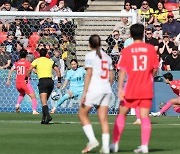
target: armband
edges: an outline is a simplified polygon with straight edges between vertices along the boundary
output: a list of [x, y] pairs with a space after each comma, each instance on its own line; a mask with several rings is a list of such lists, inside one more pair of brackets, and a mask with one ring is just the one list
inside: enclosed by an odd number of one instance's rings
[[58, 77], [58, 83], [61, 83], [61, 77]]

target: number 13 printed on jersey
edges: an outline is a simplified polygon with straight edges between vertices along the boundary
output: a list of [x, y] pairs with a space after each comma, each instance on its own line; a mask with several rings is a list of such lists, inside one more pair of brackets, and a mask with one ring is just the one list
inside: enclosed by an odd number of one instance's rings
[[138, 56], [136, 55], [131, 56], [133, 57], [133, 71], [145, 71], [147, 68], [147, 56], [146, 55], [142, 55]]

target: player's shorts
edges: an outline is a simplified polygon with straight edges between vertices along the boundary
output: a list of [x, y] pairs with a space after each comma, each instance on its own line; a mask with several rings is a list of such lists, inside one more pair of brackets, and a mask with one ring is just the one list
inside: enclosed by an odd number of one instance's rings
[[16, 87], [20, 94], [23, 95], [28, 94], [28, 95], [33, 93], [34, 91], [31, 85], [29, 79], [27, 84], [26, 81], [22, 80], [21, 81], [17, 81], [16, 83]]
[[70, 93], [71, 91], [73, 95], [73, 97], [77, 97], [82, 95], [83, 91], [84, 90], [80, 90], [76, 89], [77, 90], [73, 89], [69, 89]]
[[85, 105], [88, 106], [92, 107], [95, 106], [108, 106], [111, 100], [112, 94], [113, 93], [90, 93], [90, 92], [88, 93], [87, 91]]
[[180, 113], [180, 106], [177, 106], [173, 108], [175, 112]]
[[149, 110], [152, 106], [152, 99], [130, 99], [126, 100], [128, 99], [125, 100], [120, 102], [121, 105], [124, 106], [128, 107], [129, 108], [135, 108], [139, 106], [141, 108], [149, 108]]
[[38, 86], [39, 92], [39, 94], [43, 93], [47, 93], [50, 97], [50, 95], [54, 87], [54, 80], [53, 82], [52, 78], [41, 78], [40, 77]]

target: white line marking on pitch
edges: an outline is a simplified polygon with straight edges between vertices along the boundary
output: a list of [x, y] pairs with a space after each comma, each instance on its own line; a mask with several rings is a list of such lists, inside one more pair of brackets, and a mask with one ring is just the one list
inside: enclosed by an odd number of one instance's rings
[[[40, 123], [40, 121], [30, 121], [26, 120], [28, 121], [22, 120], [0, 120], [0, 123], [17, 123], [18, 124], [23, 123], [21, 124], [25, 123], [24, 124], [28, 123], [32, 123], [37, 124], [35, 123]], [[80, 124], [80, 122], [66, 121], [53, 121], [49, 123], [53, 124]], [[151, 124], [154, 125], [167, 125], [174, 126], [172, 125], [176, 126], [179, 126], [180, 124]], [[98, 124], [98, 125], [101, 123], [97, 122], [92, 122], [92, 124]], [[125, 124], [132, 125], [132, 123], [131, 123], [127, 123]], [[110, 123], [108, 124], [112, 125], [115, 123]]]

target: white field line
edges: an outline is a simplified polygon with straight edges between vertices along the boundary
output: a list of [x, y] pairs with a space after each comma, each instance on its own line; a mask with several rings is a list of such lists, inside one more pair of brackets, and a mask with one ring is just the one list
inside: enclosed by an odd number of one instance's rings
[[[40, 123], [40, 121], [30, 121], [26, 120], [28, 121], [22, 120], [0, 120], [0, 123], [10, 123], [21, 124], [34, 123], [32, 124]], [[66, 121], [54, 121], [50, 122], [50, 124], [80, 124], [80, 122]], [[180, 123], [176, 124], [151, 124], [154, 125], [165, 125], [174, 126], [172, 125], [176, 126], [180, 126]], [[92, 122], [92, 124], [100, 125], [99, 124], [101, 123], [97, 122]], [[132, 123], [131, 123], [127, 123], [125, 124], [132, 125]], [[114, 125], [114, 123], [109, 123], [110, 125]]]

